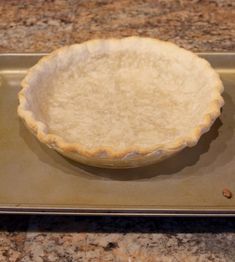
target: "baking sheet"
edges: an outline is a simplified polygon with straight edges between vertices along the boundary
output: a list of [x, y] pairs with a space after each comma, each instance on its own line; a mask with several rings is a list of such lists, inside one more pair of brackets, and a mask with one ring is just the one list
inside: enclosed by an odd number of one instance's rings
[[[121, 215], [135, 215], [178, 216], [182, 215], [193, 216], [199, 215], [222, 216], [235, 216], [235, 90], [235, 53], [205, 53], [200, 55], [208, 59], [220, 74], [225, 87], [224, 97], [225, 103], [221, 117], [214, 124], [210, 131], [201, 138], [197, 146], [184, 150], [175, 156], [158, 164], [146, 167], [129, 170], [108, 170], [84, 166], [67, 159], [38, 142], [26, 129], [16, 114], [17, 102], [17, 94], [20, 89], [20, 80], [24, 77], [26, 70], [38, 61], [45, 54], [0, 54], [0, 213], [7, 213], [70, 214]], [[234, 198], [228, 199], [222, 195], [223, 188], [229, 188], [234, 194]]]

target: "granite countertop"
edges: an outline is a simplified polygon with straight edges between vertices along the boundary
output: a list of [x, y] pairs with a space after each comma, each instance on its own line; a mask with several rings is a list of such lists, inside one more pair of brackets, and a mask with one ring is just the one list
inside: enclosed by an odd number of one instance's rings
[[86, 40], [94, 38], [115, 37], [121, 37], [133, 35], [148, 36], [171, 41], [185, 48], [195, 51], [224, 51], [235, 50], [235, 43], [234, 39], [235, 31], [234, 21], [235, 9], [235, 2], [231, 0], [147, 0], [139, 0], [135, 1], [127, 0], [114, 1], [100, 0], [67, 0], [59, 0], [55, 1], [51, 0], [44, 1], [20, 0], [1, 1], [0, 2], [0, 52], [13, 51], [20, 51], [24, 52], [29, 51], [50, 51], [61, 46], [69, 44], [82, 42]]
[[[0, 1], [0, 52], [31, 52], [40, 51], [47, 52], [64, 45], [81, 42], [92, 38], [119, 37], [133, 35], [148, 36], [171, 41], [181, 46], [194, 51], [235, 51], [235, 2], [230, 0], [145, 0], [138, 0], [134, 1], [126, 0], [113, 1], [91, 0], [46, 0], [42, 1], [22, 0]], [[99, 217], [47, 216], [26, 216], [0, 215], [0, 261], [88, 261], [112, 261], [143, 262], [161, 261], [165, 262], [186, 261], [235, 261], [235, 219], [231, 218], [141, 218]]]

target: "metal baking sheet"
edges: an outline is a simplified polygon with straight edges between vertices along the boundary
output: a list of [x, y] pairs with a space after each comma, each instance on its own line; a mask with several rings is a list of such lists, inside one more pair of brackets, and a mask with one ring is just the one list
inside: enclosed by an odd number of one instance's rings
[[[224, 97], [225, 103], [221, 117], [214, 124], [210, 131], [201, 138], [197, 146], [186, 149], [177, 155], [161, 163], [146, 167], [129, 170], [108, 170], [81, 165], [67, 159], [38, 142], [26, 129], [16, 114], [17, 102], [17, 94], [20, 89], [20, 80], [24, 77], [26, 70], [37, 62], [45, 54], [0, 54], [0, 213], [73, 214], [116, 215], [134, 215], [179, 216], [183, 215], [192, 216], [234, 216], [235, 212], [235, 60], [235, 53], [202, 53], [201, 56], [209, 60], [215, 69], [219, 72], [225, 87]], [[234, 198], [228, 199], [222, 195], [223, 188], [228, 188], [233, 192]]]

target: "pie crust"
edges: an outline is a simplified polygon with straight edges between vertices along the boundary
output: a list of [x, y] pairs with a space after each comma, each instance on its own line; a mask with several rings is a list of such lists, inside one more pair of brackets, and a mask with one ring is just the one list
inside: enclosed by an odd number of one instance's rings
[[220, 110], [224, 103], [222, 98], [223, 86], [218, 74], [214, 71], [208, 62], [194, 54], [171, 43], [149, 38], [135, 37], [128, 37], [121, 39], [107, 39], [93, 40], [60, 48], [42, 59], [30, 69], [21, 83], [22, 89], [19, 93], [18, 115], [23, 119], [27, 127], [41, 142], [54, 149], [63, 155], [79, 162], [94, 166], [116, 168], [125, 168], [141, 166], [157, 162], [166, 158], [185, 148], [195, 146], [202, 134], [208, 131], [215, 120], [220, 114]]

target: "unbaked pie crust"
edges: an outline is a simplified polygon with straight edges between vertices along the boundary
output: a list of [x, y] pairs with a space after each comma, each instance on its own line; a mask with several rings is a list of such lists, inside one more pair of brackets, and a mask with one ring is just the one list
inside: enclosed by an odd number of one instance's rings
[[133, 37], [120, 39], [108, 39], [94, 40], [61, 48], [43, 58], [29, 70], [22, 82], [22, 89], [19, 94], [19, 101], [18, 114], [24, 121], [29, 130], [43, 143], [72, 159], [87, 164], [96, 166], [118, 168], [134, 167], [154, 163], [170, 156], [186, 147], [195, 146], [202, 134], [208, 131], [215, 120], [219, 116], [223, 101], [221, 94], [223, 90], [223, 86], [219, 77], [206, 60], [171, 43], [149, 38]]

